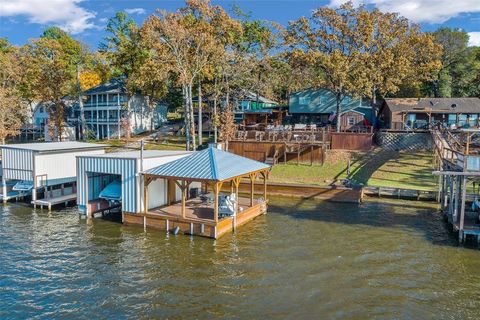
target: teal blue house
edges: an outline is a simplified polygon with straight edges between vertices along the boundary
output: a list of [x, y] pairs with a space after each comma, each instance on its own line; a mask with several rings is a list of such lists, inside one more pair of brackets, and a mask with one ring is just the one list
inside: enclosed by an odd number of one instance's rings
[[[328, 89], [322, 88], [320, 89], [308, 89], [293, 93], [289, 97], [289, 114], [293, 123], [315, 124], [322, 125], [328, 124], [336, 112], [336, 96], [334, 92]], [[341, 103], [341, 116], [348, 112], [348, 116], [341, 122], [345, 121], [345, 125], [353, 125], [364, 119], [370, 124], [374, 123], [372, 120], [373, 115], [371, 105], [368, 99], [345, 96]]]

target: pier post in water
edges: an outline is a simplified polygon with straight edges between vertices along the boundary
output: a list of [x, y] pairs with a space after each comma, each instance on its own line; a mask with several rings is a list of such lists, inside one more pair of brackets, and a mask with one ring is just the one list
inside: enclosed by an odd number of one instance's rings
[[466, 187], [467, 177], [465, 176], [462, 177], [463, 181], [461, 191], [461, 208], [459, 226], [459, 238], [460, 242], [463, 242], [463, 231], [464, 227], [465, 209]]

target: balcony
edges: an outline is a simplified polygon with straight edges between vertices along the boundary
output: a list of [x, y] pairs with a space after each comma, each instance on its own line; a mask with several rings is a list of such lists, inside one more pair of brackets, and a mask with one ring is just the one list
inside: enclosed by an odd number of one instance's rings
[[[84, 108], [97, 108], [95, 107], [102, 108], [109, 108], [118, 109], [119, 107], [119, 105], [117, 101], [114, 102], [112, 101], [108, 102], [99, 102], [98, 104], [95, 102], [88, 102], [84, 104]], [[120, 108], [123, 104], [127, 103], [125, 102], [120, 101]]]

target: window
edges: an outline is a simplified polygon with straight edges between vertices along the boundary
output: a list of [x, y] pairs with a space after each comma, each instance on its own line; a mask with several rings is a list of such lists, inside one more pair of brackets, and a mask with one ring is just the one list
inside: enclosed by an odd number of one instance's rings
[[347, 117], [347, 124], [350, 125], [355, 125], [355, 117]]
[[303, 96], [299, 97], [299, 104], [302, 105], [306, 105], [310, 104], [311, 100], [309, 96]]

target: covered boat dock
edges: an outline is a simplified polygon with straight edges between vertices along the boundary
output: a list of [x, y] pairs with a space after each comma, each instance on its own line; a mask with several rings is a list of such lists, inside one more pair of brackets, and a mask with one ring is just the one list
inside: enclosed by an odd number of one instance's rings
[[[143, 211], [144, 205], [142, 191], [142, 181], [141, 172], [181, 158], [190, 155], [190, 151], [158, 150], [133, 151], [110, 153], [95, 155], [85, 155], [77, 157], [77, 167], [78, 193], [77, 202], [80, 211], [90, 217], [97, 213], [109, 212], [113, 209], [121, 208], [121, 212], [138, 213]], [[152, 185], [151, 192], [156, 192], [158, 196], [150, 198], [149, 206], [157, 206], [165, 204], [165, 196], [159, 196], [165, 192], [165, 181], [158, 181]]]
[[[88, 154], [104, 154], [105, 145], [77, 142], [50, 142], [46, 143], [32, 143], [1, 145], [3, 170], [2, 181], [2, 199], [4, 203], [12, 197], [31, 196], [31, 202], [34, 206], [47, 207], [51, 209], [52, 205], [63, 204], [75, 201], [76, 197], [77, 168], [76, 163], [76, 157]], [[8, 186], [9, 182], [14, 184], [10, 192]]]
[[[234, 230], [239, 226], [266, 212], [267, 206], [267, 177], [271, 166], [224, 151], [211, 147], [186, 157], [151, 169], [144, 172], [144, 203], [149, 203], [148, 196], [154, 196], [149, 191], [149, 185], [158, 179], [166, 179], [168, 187], [167, 205], [156, 207], [146, 207], [141, 214], [132, 214], [124, 213], [123, 221], [127, 224], [136, 224], [168, 231], [181, 232], [185, 234], [205, 236], [217, 239], [226, 233]], [[248, 179], [250, 183], [249, 197], [240, 197], [238, 193], [239, 186], [242, 179]], [[263, 179], [263, 197], [258, 199], [254, 198], [255, 181], [260, 175]], [[176, 199], [173, 191], [176, 186], [181, 190], [180, 202]], [[200, 188], [189, 188], [194, 184]]]

